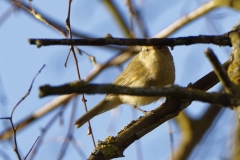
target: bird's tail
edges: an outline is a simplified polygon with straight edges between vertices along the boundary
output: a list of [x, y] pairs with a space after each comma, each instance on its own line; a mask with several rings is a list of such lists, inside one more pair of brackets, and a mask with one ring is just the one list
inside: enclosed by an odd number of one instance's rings
[[121, 104], [120, 100], [116, 97], [112, 97], [111, 99], [107, 99], [107, 98], [104, 99], [93, 108], [84, 114], [83, 116], [76, 120], [74, 126], [75, 124], [77, 128], [81, 127], [81, 126], [94, 117], [98, 115], [114, 108], [115, 108]]

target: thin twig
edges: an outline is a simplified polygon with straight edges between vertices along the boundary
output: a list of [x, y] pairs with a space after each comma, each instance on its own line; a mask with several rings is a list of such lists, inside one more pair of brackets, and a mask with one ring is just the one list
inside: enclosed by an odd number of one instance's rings
[[30, 94], [32, 87], [36, 77], [37, 77], [45, 66], [44, 64], [34, 77], [29, 88], [27, 92], [14, 107], [12, 110], [10, 117], [6, 118], [7, 117], [0, 118], [1, 119], [8, 119], [10, 122], [12, 128], [14, 141], [14, 150], [19, 160], [21, 160], [21, 158], [18, 148], [16, 134], [18, 126], [18, 124], [16, 128], [14, 126], [12, 118], [13, 118], [13, 114], [18, 105]]
[[21, 160], [21, 157], [19, 152], [17, 143], [16, 134], [17, 129], [18, 125], [15, 129], [12, 119], [12, 117], [9, 119], [10, 121], [13, 132], [14, 144], [14, 150], [19, 160]]
[[13, 116], [13, 114], [18, 105], [29, 95], [31, 90], [36, 77], [39, 75], [37, 74], [41, 74], [40, 73], [45, 66], [45, 64], [44, 64], [34, 77], [31, 83], [30, 87], [27, 92], [15, 106], [13, 109], [11, 113], [11, 117], [10, 115], [11, 119]]
[[12, 1], [10, 2], [17, 6], [21, 8], [26, 11], [26, 12], [30, 14], [34, 17], [47, 25], [51, 27], [57, 31], [64, 36], [66, 36], [66, 35], [65, 31], [61, 29], [62, 28], [57, 25], [53, 23], [48, 19], [45, 17], [40, 13], [36, 11], [37, 10], [32, 8], [34, 7], [30, 6], [30, 7], [23, 3], [23, 2], [16, 1]]
[[[65, 37], [67, 38], [66, 31], [66, 27], [63, 25], [55, 21], [54, 19], [48, 18], [48, 16], [44, 16], [44, 13], [40, 12], [36, 7], [34, 8], [35, 12], [35, 16], [33, 13], [32, 15], [32, 10], [27, 4], [22, 1], [21, 2], [17, 1], [5, 1], [11, 3], [22, 9], [22, 11], [25, 11], [25, 13], [30, 15], [37, 19], [38, 20], [42, 21], [45, 24], [50, 27], [57, 30], [57, 31]], [[70, 29], [72, 30], [72, 35], [76, 37], [86, 38], [93, 37], [95, 36], [89, 33], [87, 35], [86, 31], [85, 31], [81, 33], [78, 31], [74, 29]], [[111, 46], [106, 47], [111, 49], [118, 50], [122, 48]], [[45, 20], [43, 21], [41, 20]]]
[[[75, 99], [72, 110], [70, 118], [69, 126], [67, 135], [64, 140], [63, 144], [60, 150], [60, 153], [58, 157], [59, 160], [62, 159], [62, 158], [66, 152], [68, 145], [70, 141], [71, 136], [72, 138], [73, 124], [74, 118], [74, 114], [76, 110], [77, 102], [76, 104], [77, 100], [78, 99]], [[71, 6], [72, 0], [69, 0], [68, 3], [68, 12], [66, 20], [66, 27], [69, 33], [69, 38], [72, 39], [72, 35], [70, 22]], [[77, 58], [75, 53], [73, 45], [70, 45], [70, 49], [68, 55], [69, 57], [69, 53], [72, 52], [74, 58], [77, 71], [77, 73], [79, 81], [81, 81], [79, 69], [78, 64]], [[65, 66], [67, 62], [68, 61], [66, 61]]]
[[24, 160], [26, 160], [28, 156], [37, 142], [39, 138], [39, 135], [31, 148], [25, 157]]
[[66, 60], [64, 64], [65, 67], [67, 67], [67, 64], [71, 51], [69, 50]]
[[[72, 0], [69, 0], [68, 7], [68, 12], [66, 22], [66, 28], [67, 28], [69, 32], [70, 40], [72, 40], [72, 35], [70, 21], [71, 5]], [[70, 51], [71, 51], [74, 58], [75, 63], [78, 77], [79, 82], [83, 81], [82, 80], [80, 74], [78, 63], [78, 62], [75, 51], [73, 45], [70, 45]], [[96, 147], [96, 146], [95, 142], [94, 137], [91, 126], [90, 121], [88, 121], [88, 129], [89, 127], [88, 133], [91, 134], [92, 139], [94, 147]], [[82, 102], [84, 103], [84, 107], [86, 112], [88, 111], [86, 103], [87, 102], [85, 98], [84, 94], [82, 94]]]
[[31, 2], [33, 0], [28, 0], [29, 5], [32, 11], [32, 14], [35, 15], [36, 15], [36, 13]]

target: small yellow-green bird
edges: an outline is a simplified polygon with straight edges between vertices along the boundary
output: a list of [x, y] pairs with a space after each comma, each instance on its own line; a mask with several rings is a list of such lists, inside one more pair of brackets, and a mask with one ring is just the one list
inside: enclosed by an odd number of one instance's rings
[[[116, 79], [113, 83], [114, 84], [129, 87], [160, 87], [173, 84], [175, 79], [175, 68], [172, 56], [167, 46], [162, 47], [158, 46], [144, 46], [141, 52], [136, 55], [122, 72]], [[128, 104], [134, 107], [134, 108], [138, 108], [138, 106], [143, 106], [149, 104], [158, 100], [162, 97], [158, 96], [141, 96], [123, 95], [109, 94], [93, 108], [87, 112], [81, 117], [77, 120], [75, 122], [76, 127], [78, 128], [94, 117], [109, 110], [113, 109], [117, 107], [122, 104]]]

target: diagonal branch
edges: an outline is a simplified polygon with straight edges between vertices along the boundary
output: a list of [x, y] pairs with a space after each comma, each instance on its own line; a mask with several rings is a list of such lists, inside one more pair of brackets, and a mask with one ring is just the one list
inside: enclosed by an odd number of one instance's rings
[[[135, 141], [139, 139], [163, 123], [172, 118], [176, 116], [184, 109], [193, 102], [190, 100], [179, 101], [178, 99], [172, 98], [168, 98], [164, 104], [152, 111], [153, 114], [148, 114], [144, 116], [139, 118], [137, 121], [133, 121], [128, 125], [121, 130], [116, 137], [109, 136], [103, 142], [99, 142], [94, 152], [91, 153], [89, 160], [94, 160], [109, 159], [118, 157], [122, 157], [125, 149]], [[217, 76], [213, 73], [215, 72], [211, 72], [190, 86], [191, 88], [195, 89], [204, 90], [206, 91], [219, 82]], [[227, 69], [230, 62], [224, 64], [224, 68]], [[209, 83], [209, 79], [211, 79], [211, 83]]]
[[227, 94], [228, 93], [236, 94], [235, 88], [233, 86], [231, 81], [228, 76], [226, 71], [223, 68], [217, 58], [213, 52], [209, 47], [205, 52], [206, 55], [210, 61], [218, 78], [221, 82]]

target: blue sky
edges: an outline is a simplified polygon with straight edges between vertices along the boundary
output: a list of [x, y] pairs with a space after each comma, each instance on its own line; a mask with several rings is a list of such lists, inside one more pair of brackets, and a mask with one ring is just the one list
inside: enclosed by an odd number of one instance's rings
[[[0, 117], [9, 116], [13, 107], [27, 91], [34, 76], [44, 63], [46, 66], [35, 81], [30, 95], [19, 105], [14, 114], [13, 120], [15, 123], [22, 119], [53, 99], [55, 96], [40, 99], [38, 96], [38, 87], [45, 84], [57, 85], [78, 80], [77, 76], [74, 61], [72, 56], [70, 56], [67, 68], [63, 67], [67, 56], [69, 48], [68, 46], [51, 46], [38, 48], [28, 43], [28, 38], [64, 38], [58, 32], [27, 14], [19, 9], [9, 15], [7, 19], [0, 24], [0, 46], [1, 50], [0, 55], [0, 95], [5, 97], [4, 101], [0, 102]], [[100, 1], [94, 1], [82, 0], [72, 2], [71, 19], [71, 26], [75, 29], [97, 38], [102, 37], [109, 33], [114, 37], [125, 37], [113, 16], [105, 5]], [[208, 47], [212, 48], [221, 62], [223, 62], [227, 60], [231, 51], [231, 47], [222, 47], [211, 45], [198, 44], [189, 46], [176, 46], [172, 52], [176, 68], [176, 79], [175, 83], [181, 86], [185, 86], [191, 82], [194, 82], [213, 69], [204, 54], [204, 50]], [[148, 29], [149, 37], [153, 36], [179, 18], [198, 7], [204, 1], [182, 1], [174, 0], [162, 1], [147, 0], [134, 2], [141, 8], [143, 21]], [[211, 35], [218, 35], [229, 31], [239, 20], [239, 12], [229, 8], [219, 8], [187, 25], [169, 37], [189, 36], [202, 34]], [[91, 122], [96, 140], [103, 140], [109, 135], [116, 135], [118, 131], [126, 125], [133, 119], [132, 114], [132, 108], [123, 105], [114, 111], [105, 113], [94, 118]], [[170, 144], [168, 128], [166, 122], [156, 129], [142, 138], [139, 142], [142, 150], [143, 159], [154, 159], [158, 157], [165, 160], [170, 154]], [[59, 118], [54, 124], [47, 134], [43, 144], [35, 158], [36, 159], [56, 159], [59, 153], [61, 146], [61, 139], [66, 136], [73, 102], [71, 102], [64, 112], [63, 117], [64, 122], [62, 126], [59, 125]], [[58, 109], [28, 127], [17, 134], [17, 138], [20, 150], [22, 155], [26, 155], [29, 150], [36, 139], [40, 134], [40, 129], [46, 125], [53, 115], [60, 111]], [[36, 8], [43, 13], [64, 26], [67, 13], [67, 9], [68, 1], [35, 1], [31, 4]], [[222, 148], [227, 149], [227, 140], [233, 131], [234, 127], [227, 131], [217, 124], [221, 122], [227, 128], [229, 123], [235, 122], [236, 114], [232, 111], [226, 110], [213, 130], [223, 133], [212, 138], [213, 146], [218, 147], [221, 152]], [[98, 63], [102, 63], [114, 56], [118, 52], [101, 47], [81, 46], [79, 48], [95, 56]], [[87, 157], [93, 149], [90, 136], [86, 136], [87, 126], [85, 125], [79, 129], [74, 128], [74, 135], [81, 147]], [[91, 82], [98, 83], [110, 83], [121, 73], [121, 68], [117, 67], [109, 67], [102, 72]], [[93, 69], [93, 65], [86, 55], [82, 56], [78, 55], [79, 66], [82, 77], [86, 76]], [[208, 105], [200, 102], [193, 102], [191, 106], [186, 109], [191, 116], [199, 118]], [[0, 143], [0, 150], [4, 150], [11, 159], [17, 159], [10, 143], [6, 141]], [[105, 95], [86, 95], [88, 108], [95, 106]], [[126, 157], [121, 159], [136, 159], [135, 146], [133, 143], [124, 153]], [[116, 2], [120, 10], [129, 23], [128, 8], [121, 0]], [[72, 159], [78, 155], [71, 144], [63, 159]], [[0, 1], [0, 16], [11, 7], [11, 3], [7, 1]], [[79, 97], [77, 112], [75, 114], [75, 120], [84, 113], [83, 105]], [[220, 156], [227, 156], [227, 152], [223, 153], [215, 151], [214, 154], [206, 157], [210, 159], [219, 159]], [[171, 122], [174, 132], [175, 145], [177, 146], [178, 140], [180, 133], [177, 127]], [[150, 110], [158, 106], [161, 103], [157, 102], [144, 107], [144, 110]], [[0, 121], [0, 132], [9, 125], [9, 121]], [[197, 159], [201, 159], [201, 152], [192, 158]], [[217, 91], [221, 85], [217, 85], [210, 91]], [[200, 145], [205, 145], [210, 142], [205, 141]], [[142, 113], [136, 112], [138, 118]], [[112, 116], [119, 112], [119, 116]], [[125, 67], [127, 63], [124, 63], [122, 67]], [[139, 36], [139, 30], [136, 30]]]

